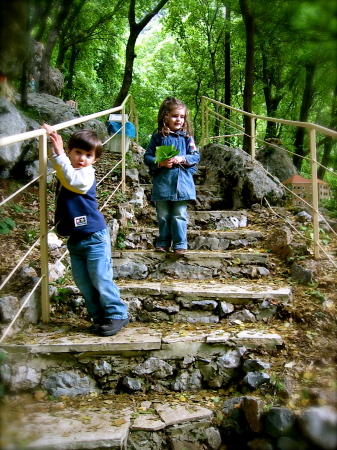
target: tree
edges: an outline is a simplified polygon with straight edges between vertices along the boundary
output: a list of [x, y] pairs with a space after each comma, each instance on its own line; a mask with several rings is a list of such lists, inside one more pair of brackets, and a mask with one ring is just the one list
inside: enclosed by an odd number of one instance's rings
[[137, 39], [140, 33], [157, 13], [164, 7], [169, 0], [160, 0], [158, 4], [137, 23], [136, 20], [136, 0], [130, 0], [128, 17], [130, 32], [126, 47], [125, 67], [122, 85], [113, 106], [119, 106], [127, 96], [132, 82], [134, 58], [136, 58], [135, 47]]
[[[253, 89], [254, 75], [255, 43], [255, 33], [254, 18], [253, 16], [247, 0], [239, 0], [240, 7], [245, 26], [246, 34], [246, 52], [245, 75], [245, 80], [243, 102], [243, 109], [247, 112], [252, 112]], [[252, 134], [251, 118], [247, 116], [244, 116], [244, 123], [245, 133], [243, 143], [243, 148], [246, 152], [250, 152], [250, 137]]]

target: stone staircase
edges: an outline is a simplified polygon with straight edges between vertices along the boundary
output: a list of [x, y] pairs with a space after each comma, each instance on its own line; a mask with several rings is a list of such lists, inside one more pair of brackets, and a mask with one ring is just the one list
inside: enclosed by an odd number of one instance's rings
[[[285, 281], [274, 280], [274, 263], [263, 247], [264, 235], [259, 231], [245, 228], [249, 222], [247, 211], [197, 210], [189, 212], [188, 251], [183, 255], [155, 252], [154, 247], [158, 229], [151, 227], [128, 228], [124, 235], [124, 248], [113, 251], [114, 274], [123, 299], [128, 305], [131, 323], [114, 337], [102, 337], [89, 335], [89, 323], [82, 329], [73, 313], [70, 321], [57, 321], [27, 330], [24, 336], [14, 337], [1, 346], [6, 353], [11, 380], [9, 388], [12, 393], [27, 391], [41, 392], [41, 404], [26, 405], [26, 414], [18, 422], [8, 424], [1, 448], [10, 449], [19, 441], [28, 449], [99, 449], [103, 448], [134, 449], [221, 449], [221, 435], [216, 425], [217, 403], [201, 400], [200, 391], [207, 398], [227, 398], [226, 389], [238, 382], [252, 391], [268, 379], [265, 369], [268, 365], [268, 352], [277, 353], [283, 344], [283, 338], [269, 322], [276, 321], [279, 306], [292, 301], [292, 291]], [[243, 365], [253, 349], [263, 350], [265, 364], [258, 369], [246, 372]], [[55, 401], [47, 406], [46, 390]], [[256, 385], [246, 377], [250, 374], [256, 374]]]

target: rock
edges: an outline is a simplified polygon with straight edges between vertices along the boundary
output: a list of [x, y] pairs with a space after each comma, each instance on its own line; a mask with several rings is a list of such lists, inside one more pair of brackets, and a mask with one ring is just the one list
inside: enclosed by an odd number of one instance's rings
[[277, 445], [279, 450], [309, 450], [309, 448], [308, 443], [304, 440], [299, 440], [299, 438], [296, 439], [285, 436], [282, 437], [277, 440]]
[[258, 437], [258, 438], [253, 439], [252, 441], [247, 442], [248, 448], [252, 450], [274, 450], [274, 448], [271, 441], [267, 439]]
[[206, 440], [206, 445], [207, 443], [209, 449], [212, 450], [217, 450], [221, 448], [222, 441], [220, 433], [218, 429], [214, 427], [210, 427], [205, 430]]
[[133, 370], [134, 374], [141, 376], [147, 374], [152, 374], [156, 378], [165, 378], [173, 374], [173, 367], [164, 361], [154, 357], [151, 357], [144, 362], [136, 366]]
[[17, 366], [12, 369], [12, 374], [9, 383], [9, 388], [11, 392], [16, 393], [23, 391], [31, 390], [37, 387], [40, 383], [41, 379], [41, 375], [33, 369], [29, 367], [25, 366]]
[[263, 412], [263, 402], [255, 397], [244, 397], [243, 405], [243, 409], [251, 429], [255, 433], [259, 433], [262, 429], [262, 424], [261, 419]]
[[289, 178], [293, 175], [298, 174], [298, 171], [291, 159], [291, 158], [286, 150], [280, 147], [281, 143], [279, 139], [269, 138], [265, 140], [269, 142], [263, 147], [257, 150], [256, 155], [256, 160], [260, 162], [270, 173], [278, 178], [281, 182]]
[[47, 390], [49, 394], [57, 398], [61, 396], [74, 397], [78, 395], [86, 395], [94, 391], [98, 391], [95, 381], [88, 376], [82, 376], [78, 373], [70, 371], [63, 371], [56, 373], [49, 376], [43, 381], [43, 387]]
[[21, 270], [20, 272], [20, 276], [23, 280], [26, 278], [37, 277], [37, 274], [34, 268], [29, 266], [30, 265], [24, 265]]
[[284, 436], [289, 435], [293, 432], [295, 426], [296, 418], [294, 413], [287, 408], [279, 407], [273, 407], [265, 413], [263, 420], [264, 428], [266, 432], [270, 435], [274, 437], [280, 437]]
[[131, 200], [130, 198], [130, 203], [135, 205], [139, 207], [139, 208], [143, 208], [144, 206], [144, 198], [145, 200], [144, 192], [144, 188], [140, 187], [137, 187], [137, 189], [133, 192]]
[[312, 443], [325, 450], [333, 450], [337, 448], [337, 413], [335, 409], [329, 406], [322, 406], [320, 407], [311, 407], [301, 413], [298, 419], [299, 425], [303, 433]]
[[265, 300], [260, 304], [257, 316], [257, 320], [266, 320], [275, 315], [278, 307], [277, 304], [273, 304], [270, 300]]
[[248, 372], [244, 378], [243, 381], [247, 384], [254, 389], [256, 389], [261, 385], [269, 381], [270, 377], [267, 373], [262, 372], [258, 372], [254, 371], [256, 372]]
[[176, 391], [183, 391], [200, 390], [202, 387], [202, 377], [200, 372], [197, 368], [196, 370], [184, 371], [181, 372], [172, 383], [172, 389]]
[[[16, 108], [10, 101], [0, 96], [0, 113], [1, 117], [0, 124], [0, 137], [3, 137], [18, 134], [28, 131], [28, 125], [27, 127], [28, 120]], [[27, 143], [20, 142], [0, 147], [0, 169], [3, 174], [6, 169], [9, 175], [11, 171], [20, 160], [23, 150], [26, 154], [30, 150], [34, 149], [33, 152], [38, 159], [38, 142], [36, 138]], [[40, 127], [35, 121], [35, 128]], [[5, 178], [5, 176], [1, 176], [1, 178]]]
[[[39, 146], [37, 138], [6, 146], [0, 147], [0, 178], [7, 178], [11, 175], [21, 179], [25, 177], [34, 177], [38, 164], [38, 152]], [[65, 103], [62, 99], [46, 94], [28, 93], [27, 99], [29, 107], [45, 118], [46, 122], [52, 124], [61, 123], [75, 118], [80, 117], [80, 113]], [[40, 124], [33, 120], [23, 115], [14, 105], [4, 98], [0, 96], [0, 137], [13, 135], [28, 131], [39, 129]], [[85, 123], [87, 127], [95, 130], [103, 141], [108, 136], [105, 124], [98, 120], [92, 120]], [[53, 69], [51, 73], [55, 90], [59, 89], [58, 81], [60, 78], [60, 74], [57, 69]], [[80, 129], [82, 125], [71, 127], [71, 129], [63, 129], [61, 134], [67, 139], [75, 130]]]
[[302, 211], [298, 213], [296, 217], [297, 221], [301, 223], [311, 223], [312, 219], [312, 216], [305, 211]]
[[124, 377], [122, 381], [122, 385], [128, 389], [130, 391], [141, 391], [142, 389], [142, 384], [140, 380], [136, 379], [127, 376], [125, 377]]
[[221, 302], [220, 305], [220, 309], [222, 314], [226, 316], [234, 311], [234, 305], [229, 303], [223, 302]]
[[231, 398], [227, 400], [223, 403], [222, 408], [223, 419], [221, 423], [221, 431], [224, 436], [232, 437], [234, 435], [246, 435], [250, 431], [250, 427], [245, 414], [243, 408], [244, 397], [239, 397]]
[[1, 298], [0, 299], [0, 316], [1, 322], [6, 323], [8, 323], [12, 321], [18, 311], [20, 307], [18, 298], [13, 296], [6, 296]]
[[275, 231], [273, 234], [271, 234], [266, 243], [266, 246], [271, 249], [271, 251], [284, 261], [288, 261], [292, 254], [291, 241], [292, 243], [292, 235], [291, 231], [288, 227], [284, 226]]
[[246, 373], [261, 370], [268, 369], [270, 368], [270, 364], [262, 361], [258, 358], [254, 359], [249, 359], [245, 360], [242, 366], [243, 369]]
[[241, 360], [246, 350], [245, 347], [240, 347], [233, 350], [230, 350], [227, 352], [222, 356], [217, 359], [217, 365], [220, 369], [229, 368], [238, 368], [241, 364]]
[[130, 169], [126, 169], [125, 176], [126, 174], [126, 182], [138, 183], [139, 181], [139, 173], [137, 169], [136, 168], [132, 168]]
[[54, 250], [52, 249], [58, 248], [64, 245], [64, 242], [55, 234], [57, 233], [49, 232], [47, 236], [48, 248], [50, 250]]
[[[266, 175], [265, 171], [256, 164], [252, 164], [250, 156], [244, 151], [238, 148], [231, 148], [227, 146], [219, 144], [209, 144], [202, 148], [200, 152], [201, 154], [200, 165], [208, 167], [205, 178], [205, 186], [218, 186], [216, 192], [212, 192], [212, 196], [222, 199], [221, 209], [236, 210], [242, 208], [249, 207], [255, 203], [260, 203], [265, 196], [274, 203], [283, 198], [284, 192], [283, 188]], [[214, 204], [212, 209], [217, 209]]]
[[[23, 309], [23, 316], [25, 323], [29, 323], [36, 324], [40, 321], [42, 312], [40, 290], [38, 289], [31, 295], [29, 300]], [[26, 300], [31, 293], [27, 293], [21, 298], [20, 303], [20, 307]]]
[[66, 267], [64, 265], [61, 261], [57, 261], [56, 263], [50, 264], [51, 263], [48, 264], [49, 274], [49, 281], [50, 283], [56, 281], [60, 278], [63, 278], [66, 271]]
[[312, 270], [303, 268], [301, 265], [294, 263], [291, 267], [291, 276], [292, 280], [301, 283], [299, 284], [307, 285], [313, 283], [314, 279], [314, 273]]
[[140, 280], [140, 279], [144, 279], [147, 277], [148, 273], [148, 269], [145, 264], [131, 261], [128, 261], [116, 267], [114, 267], [114, 278], [117, 279], [121, 278], [124, 279], [130, 278]]
[[101, 377], [100, 378], [110, 374], [112, 371], [112, 366], [106, 361], [99, 361], [94, 363], [93, 370], [94, 375]]
[[254, 315], [249, 310], [245, 309], [244, 310], [235, 312], [228, 317], [228, 319], [231, 323], [232, 322], [236, 320], [240, 320], [241, 322], [245, 322], [249, 323], [256, 322], [256, 319]]

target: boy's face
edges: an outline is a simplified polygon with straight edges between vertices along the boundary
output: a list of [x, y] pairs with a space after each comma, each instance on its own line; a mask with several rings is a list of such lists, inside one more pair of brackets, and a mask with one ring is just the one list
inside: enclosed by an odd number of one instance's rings
[[98, 160], [95, 156], [95, 152], [96, 151], [92, 150], [89, 151], [77, 148], [73, 148], [72, 150], [68, 150], [68, 156], [71, 162], [71, 165], [75, 168], [81, 169], [82, 168], [89, 166], [93, 164]]

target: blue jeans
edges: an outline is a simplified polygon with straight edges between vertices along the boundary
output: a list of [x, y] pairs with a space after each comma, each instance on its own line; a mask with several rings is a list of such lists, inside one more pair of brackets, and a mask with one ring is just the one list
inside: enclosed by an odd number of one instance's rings
[[187, 249], [187, 200], [183, 201], [156, 201], [156, 208], [159, 231], [159, 237], [156, 243], [156, 247], [165, 247], [169, 248], [172, 242], [172, 249]]
[[119, 290], [113, 280], [113, 275], [111, 255], [111, 243], [108, 229], [104, 229], [90, 235], [82, 240], [78, 241], [70, 237], [67, 242], [67, 246], [70, 254], [71, 260], [73, 278], [77, 286], [80, 290], [85, 300], [88, 312], [94, 320], [111, 319], [124, 319], [128, 317], [127, 312], [127, 306], [121, 301]]

